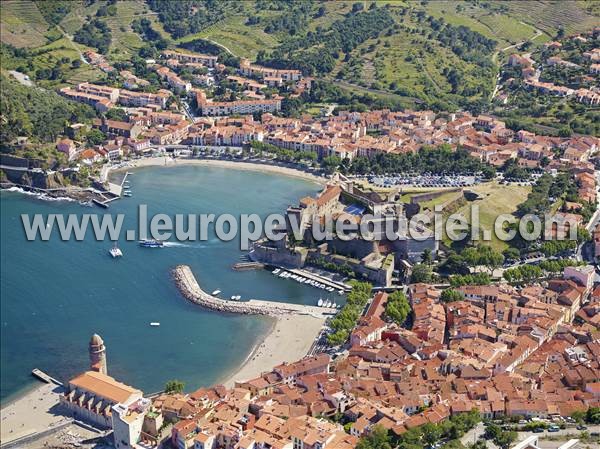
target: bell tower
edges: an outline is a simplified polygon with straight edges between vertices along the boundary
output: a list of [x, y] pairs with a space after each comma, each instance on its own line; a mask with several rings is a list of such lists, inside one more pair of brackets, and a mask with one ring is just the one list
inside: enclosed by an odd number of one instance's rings
[[99, 372], [103, 374], [107, 374], [106, 349], [102, 338], [98, 334], [94, 334], [91, 338], [89, 345], [90, 370]]

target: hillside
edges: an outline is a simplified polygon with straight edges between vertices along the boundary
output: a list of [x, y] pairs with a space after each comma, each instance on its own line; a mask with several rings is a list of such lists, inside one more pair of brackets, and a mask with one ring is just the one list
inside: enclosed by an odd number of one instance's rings
[[[134, 31], [133, 24], [143, 18], [148, 20], [152, 29], [171, 46], [186, 45], [202, 39], [237, 57], [246, 57], [265, 65], [295, 67], [326, 80], [338, 80], [337, 86], [354, 94], [398, 98], [398, 104], [421, 103], [439, 110], [466, 107], [476, 111], [487, 108], [499, 66], [516, 46], [528, 40], [535, 46], [554, 39], [559, 30], [566, 34], [587, 30], [599, 23], [597, 3], [589, 1], [463, 1], [392, 1], [364, 2], [342, 1], [322, 2], [306, 0], [290, 2], [259, 0], [243, 2], [232, 1], [184, 0], [177, 2], [150, 0], [39, 2], [24, 0], [6, 0], [2, 6], [2, 43], [28, 50], [23, 58], [9, 58], [3, 69], [20, 68], [35, 79], [37, 70], [52, 70], [59, 66], [60, 76], [49, 80], [41, 76], [40, 82], [51, 85], [84, 80], [101, 80], [104, 74], [95, 69], [74, 62], [85, 48], [100, 49], [113, 61], [128, 61], [142, 50], [142, 56], [152, 55], [145, 38]], [[109, 32], [82, 41], [77, 34], [94, 34], [97, 30], [87, 26], [96, 20]]]

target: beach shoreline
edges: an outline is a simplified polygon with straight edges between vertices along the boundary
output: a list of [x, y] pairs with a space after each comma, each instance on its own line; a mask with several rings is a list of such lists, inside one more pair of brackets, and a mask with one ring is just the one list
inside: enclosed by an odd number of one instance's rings
[[284, 362], [294, 362], [306, 356], [312, 345], [325, 323], [325, 318], [320, 318], [310, 315], [297, 315], [287, 314], [272, 318], [274, 322], [269, 330], [256, 344], [252, 351], [240, 366], [225, 376], [218, 382], [228, 387], [233, 387], [236, 381], [246, 381], [257, 377], [266, 372], [270, 372], [273, 367]]
[[153, 157], [138, 159], [131, 161], [128, 166], [120, 167], [116, 169], [111, 169], [109, 173], [118, 173], [131, 169], [156, 166], [167, 167], [186, 166], [191, 165], [222, 168], [259, 172], [286, 176], [298, 178], [317, 183], [321, 185], [327, 183], [327, 178], [320, 177], [297, 169], [277, 165], [265, 164], [254, 162], [213, 159], [173, 158], [166, 156], [162, 157]]
[[68, 420], [68, 417], [58, 413], [60, 395], [64, 388], [53, 384], [40, 383], [40, 384], [22, 393], [3, 404], [0, 410], [0, 442], [4, 444], [22, 437], [48, 429]]

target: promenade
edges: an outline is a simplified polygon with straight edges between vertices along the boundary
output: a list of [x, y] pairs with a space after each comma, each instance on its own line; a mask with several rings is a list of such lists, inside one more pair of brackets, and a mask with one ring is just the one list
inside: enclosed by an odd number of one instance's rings
[[194, 303], [215, 311], [243, 314], [277, 316], [293, 314], [310, 315], [321, 318], [335, 314], [338, 309], [282, 302], [258, 300], [254, 299], [247, 301], [234, 301], [222, 299], [213, 296], [202, 290], [189, 266], [185, 265], [179, 265], [173, 269], [173, 276], [177, 286], [184, 297]]

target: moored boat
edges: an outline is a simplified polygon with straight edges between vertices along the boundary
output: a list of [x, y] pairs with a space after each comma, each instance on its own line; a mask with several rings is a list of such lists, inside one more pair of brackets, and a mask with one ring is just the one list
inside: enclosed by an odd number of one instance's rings
[[118, 248], [116, 241], [114, 245], [109, 251], [109, 254], [114, 258], [122, 257], [123, 255], [122, 251]]
[[221, 290], [217, 290], [219, 289], [215, 290], [211, 293], [214, 296], [216, 296], [220, 294], [221, 292]]

